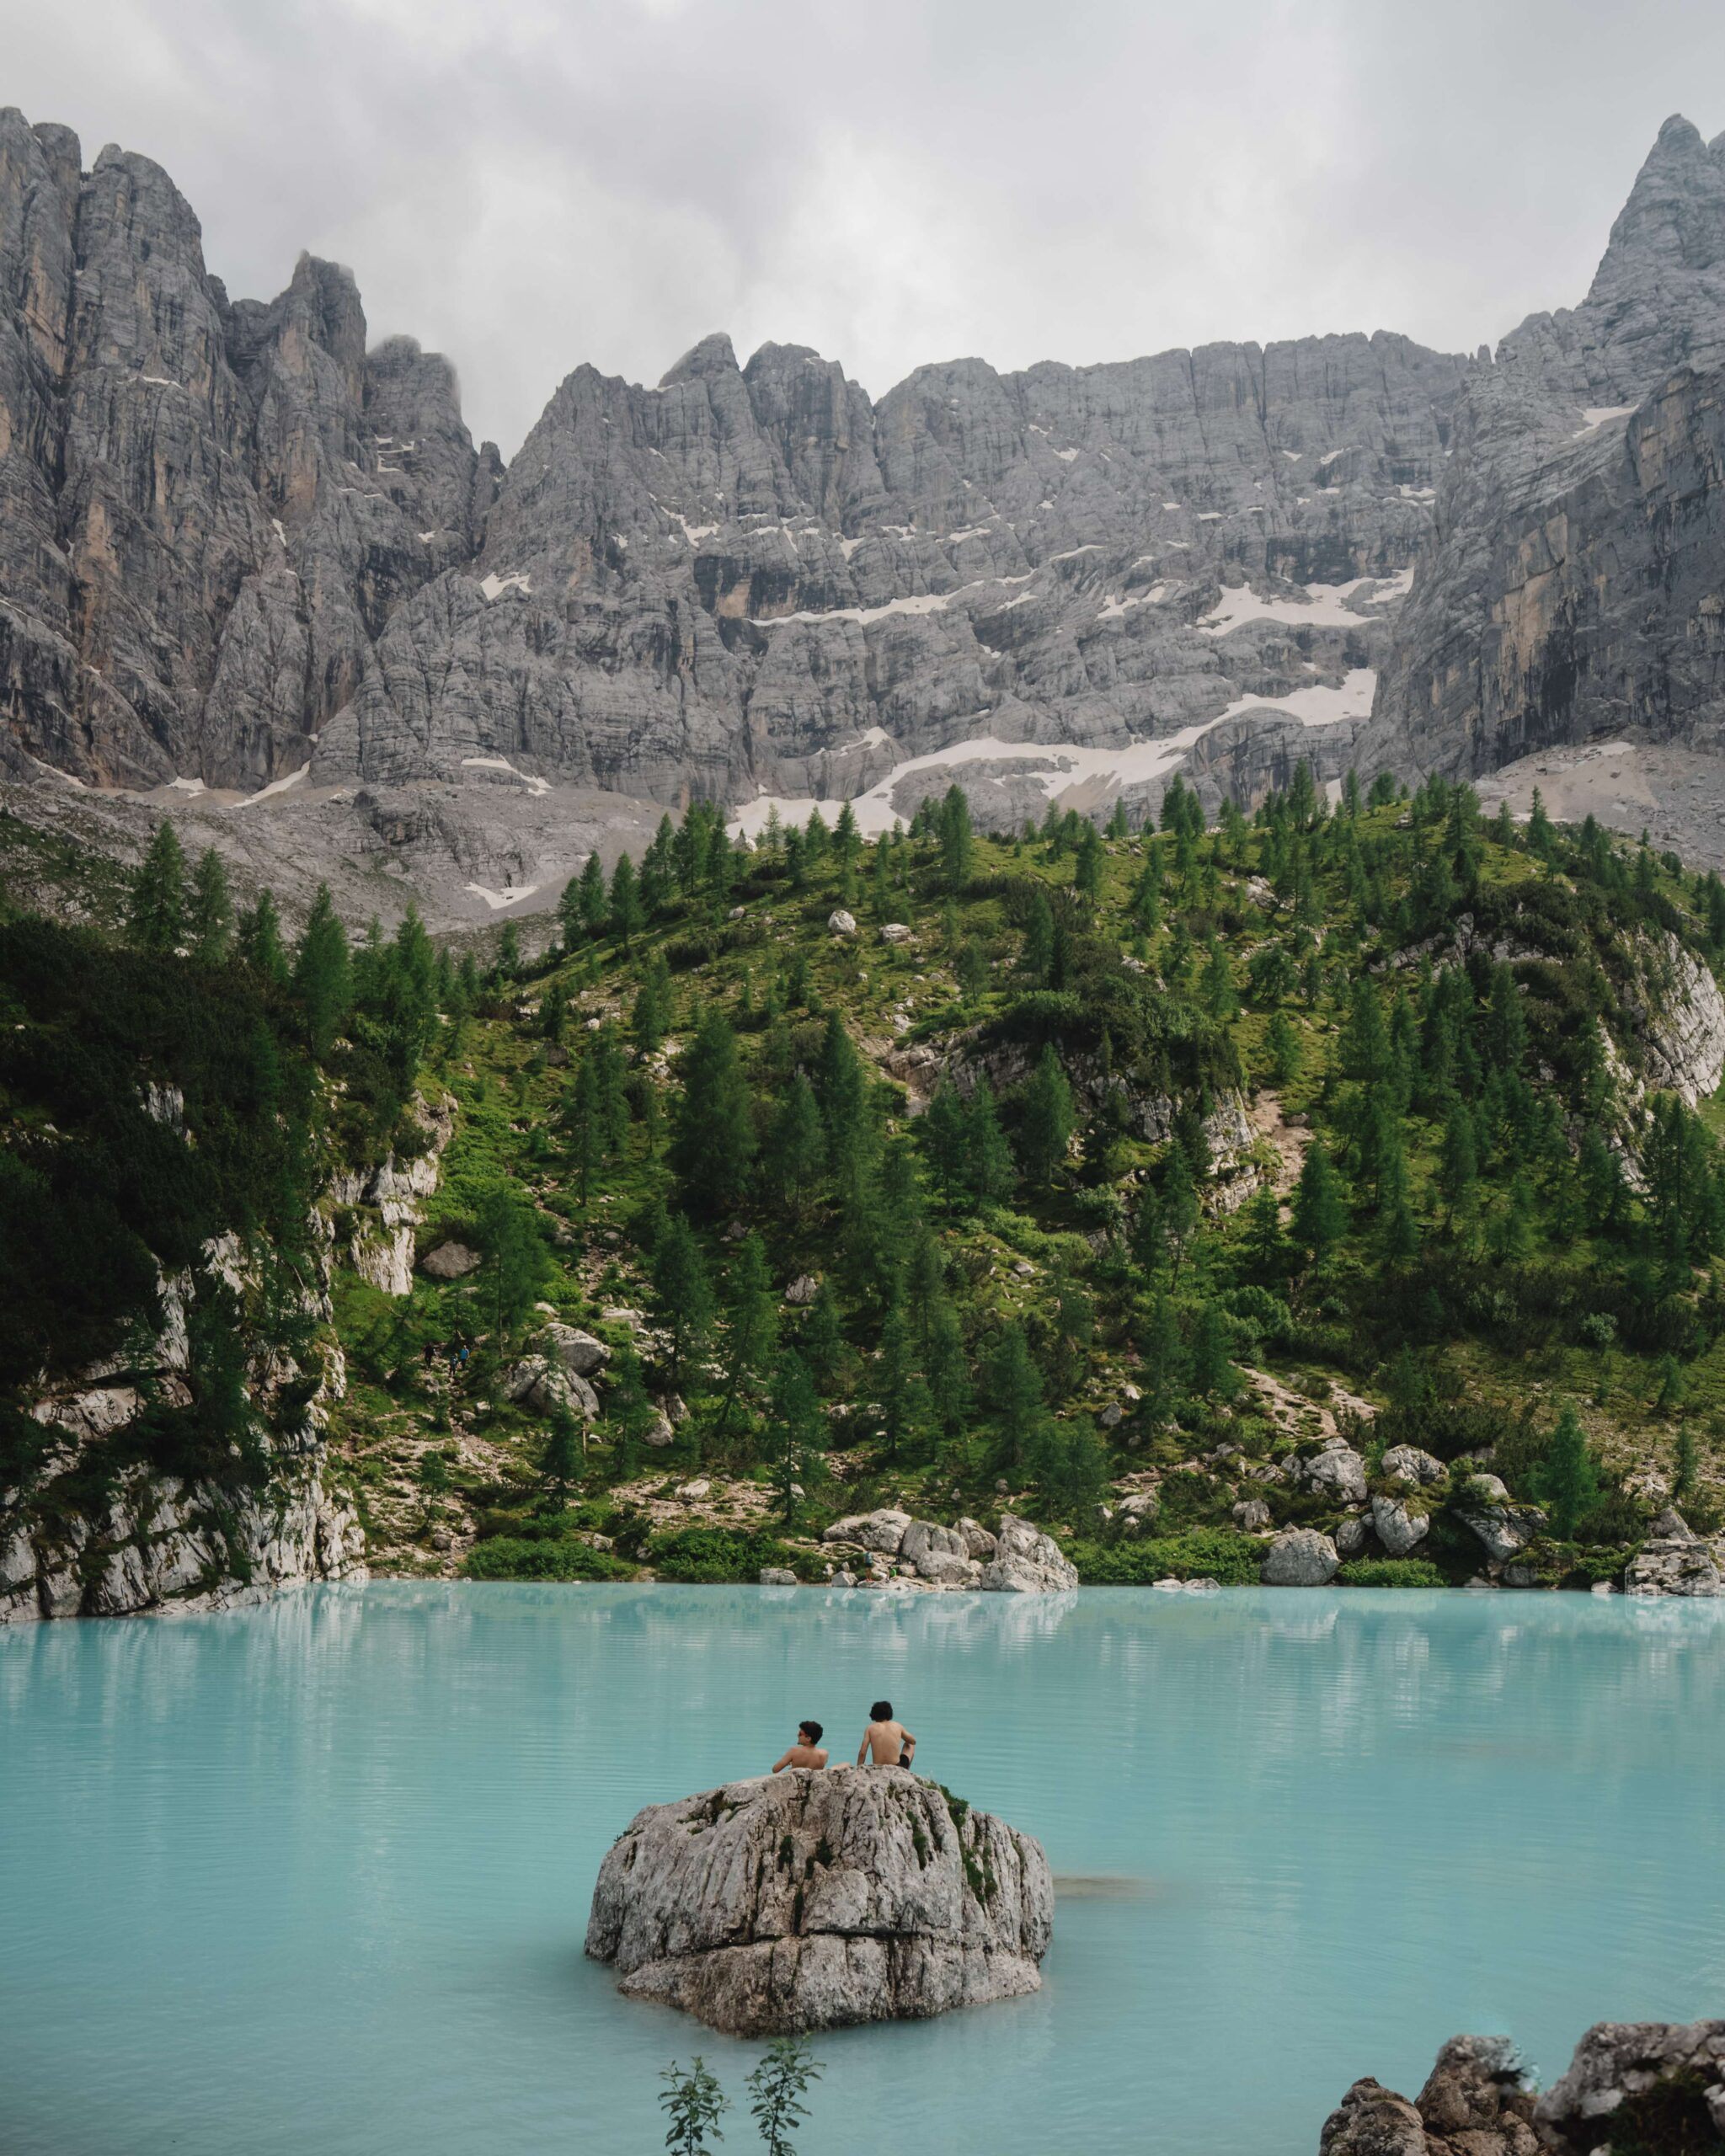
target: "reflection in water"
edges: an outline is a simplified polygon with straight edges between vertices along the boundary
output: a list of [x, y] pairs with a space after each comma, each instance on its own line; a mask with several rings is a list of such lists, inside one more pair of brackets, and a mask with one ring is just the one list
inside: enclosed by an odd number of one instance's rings
[[[1720, 1947], [1706, 1892], [1725, 1859], [1716, 1792], [1725, 1773], [1724, 1606], [1558, 1596], [1102, 1591], [1054, 1598], [420, 1583], [308, 1590], [244, 1612], [152, 1622], [61, 1624], [0, 1633], [0, 1897], [8, 1950], [0, 1959], [0, 2105], [8, 2156], [254, 2155], [602, 2152], [658, 2146], [657, 2072], [694, 2032], [663, 2010], [631, 2005], [579, 1951], [591, 1880], [603, 1851], [638, 1806], [765, 1769], [801, 1716], [822, 1719], [836, 1758], [852, 1755], [871, 1700], [889, 1695], [921, 1738], [919, 1767], [1041, 1838], [1056, 1869], [1057, 1929], [1040, 1995], [972, 2014], [822, 2038], [818, 2144], [827, 2156], [866, 2148], [881, 2079], [930, 2145], [1016, 2156], [1084, 2146], [1307, 2156], [1321, 2120], [1358, 2073], [1417, 2084], [1441, 2041], [1461, 2029], [1511, 2029], [1535, 2057], [1558, 2059], [1593, 2020], [1694, 2015], [1717, 2004]], [[734, 2095], [755, 2051], [699, 2035]]]

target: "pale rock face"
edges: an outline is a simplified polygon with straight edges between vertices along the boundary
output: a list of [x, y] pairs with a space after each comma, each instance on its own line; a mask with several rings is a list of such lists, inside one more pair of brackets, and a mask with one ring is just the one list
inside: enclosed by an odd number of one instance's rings
[[587, 1954], [616, 1967], [626, 1994], [676, 2004], [725, 2033], [751, 2036], [927, 2015], [1036, 1990], [1053, 1924], [1053, 1883], [1040, 1844], [982, 1812], [954, 1809], [939, 1790], [901, 1769], [867, 1769], [764, 1776], [640, 1812], [606, 1855], [595, 1885], [586, 1938]]
[[1331, 1440], [1322, 1451], [1299, 1465], [1300, 1478], [1308, 1489], [1327, 1496], [1339, 1504], [1364, 1503], [1368, 1494], [1365, 1460], [1341, 1438]]
[[430, 1278], [448, 1281], [462, 1279], [478, 1270], [483, 1262], [481, 1254], [459, 1241], [450, 1240], [438, 1244], [419, 1261], [419, 1269]]
[[956, 1532], [963, 1538], [967, 1556], [979, 1561], [985, 1561], [996, 1554], [998, 1539], [973, 1518], [964, 1515], [955, 1523]]
[[1533, 2126], [1534, 2100], [1513, 2045], [1505, 2038], [1460, 2036], [1445, 2043], [1415, 2104], [1369, 2078], [1355, 2083], [1320, 2132], [1320, 2156], [1541, 2156], [1542, 2145]]
[[551, 1415], [563, 1406], [588, 1421], [598, 1419], [600, 1406], [596, 1394], [586, 1380], [543, 1354], [528, 1354], [504, 1372], [499, 1383], [506, 1398], [541, 1415]]
[[603, 1369], [611, 1358], [611, 1349], [597, 1339], [582, 1330], [558, 1322], [547, 1325], [542, 1336], [550, 1353], [555, 1356], [568, 1373], [587, 1379]]
[[824, 1533], [823, 1541], [856, 1544], [868, 1550], [884, 1555], [898, 1555], [906, 1532], [913, 1524], [910, 1514], [885, 1507], [868, 1514], [847, 1516], [830, 1526]]
[[1295, 1588], [1323, 1586], [1334, 1577], [1340, 1561], [1334, 1544], [1329, 1537], [1311, 1528], [1290, 1528], [1278, 1533], [1267, 1550], [1260, 1574], [1263, 1585]]
[[1501, 1564], [1513, 1560], [1546, 1527], [1546, 1515], [1539, 1508], [1512, 1502], [1506, 1486], [1495, 1475], [1475, 1475], [1467, 1497], [1458, 1508], [1462, 1521], [1478, 1539], [1493, 1561]]
[[1725, 498], [1725, 140], [1706, 145], [1689, 122], [1674, 117], [1664, 126], [1614, 230], [1590, 292], [1578, 308], [1532, 318], [1500, 346], [1496, 364], [1472, 373], [1453, 408], [1455, 452], [1438, 484], [1436, 536], [1423, 558], [1379, 683], [1372, 722], [1359, 747], [1360, 766], [1478, 774], [1536, 749], [1640, 728], [1660, 740], [1717, 740], [1718, 667], [1725, 635], [1717, 579]]
[[1377, 1493], [1371, 1498], [1371, 1513], [1374, 1529], [1391, 1557], [1407, 1556], [1427, 1534], [1430, 1525], [1429, 1516], [1412, 1509], [1398, 1499]]
[[830, 915], [827, 923], [829, 931], [836, 938], [850, 938], [857, 934], [857, 924], [853, 915], [846, 909], [836, 909]]
[[932, 1555], [953, 1556], [964, 1560], [969, 1554], [964, 1538], [959, 1531], [925, 1521], [913, 1520], [904, 1532], [897, 1555], [920, 1566], [922, 1559]]
[[788, 1568], [769, 1566], [761, 1568], [759, 1573], [759, 1584], [765, 1586], [794, 1587], [798, 1583], [796, 1573]]
[[1538, 2124], [1567, 2148], [1592, 2148], [1602, 2137], [1600, 2124], [1626, 2100], [1675, 2073], [1696, 2074], [1701, 2079], [1716, 2125], [1725, 2109], [1725, 2020], [1712, 2020], [1686, 2025], [1601, 2023], [1589, 2029], [1578, 2045], [1567, 2073], [1539, 2099], [1535, 2112]]
[[1431, 1454], [1414, 1446], [1399, 1445], [1387, 1449], [1382, 1457], [1383, 1473], [1418, 1486], [1429, 1486], [1444, 1481], [1448, 1471], [1444, 1463]]
[[1626, 1594], [1640, 1597], [1671, 1596], [1690, 1598], [1715, 1598], [1725, 1593], [1725, 1582], [1714, 1550], [1690, 1535], [1681, 1538], [1649, 1540], [1626, 1566], [1624, 1587]]
[[1243, 1532], [1256, 1532], [1268, 1527], [1271, 1520], [1270, 1508], [1263, 1499], [1248, 1499], [1235, 1503], [1231, 1509], [1231, 1515], [1236, 1526]]
[[1365, 1548], [1369, 1537], [1369, 1529], [1366, 1518], [1358, 1515], [1345, 1517], [1339, 1524], [1332, 1537], [1339, 1558], [1345, 1561], [1359, 1556]]
[[1064, 1556], [1052, 1539], [1025, 1521], [1007, 1513], [1001, 1518], [996, 1556], [983, 1567], [980, 1584], [985, 1590], [1027, 1593], [1056, 1593], [1076, 1588], [1079, 1583], [1077, 1570]]
[[804, 1274], [793, 1280], [785, 1289], [784, 1300], [793, 1307], [804, 1307], [813, 1303], [820, 1293], [820, 1280], [813, 1274]]

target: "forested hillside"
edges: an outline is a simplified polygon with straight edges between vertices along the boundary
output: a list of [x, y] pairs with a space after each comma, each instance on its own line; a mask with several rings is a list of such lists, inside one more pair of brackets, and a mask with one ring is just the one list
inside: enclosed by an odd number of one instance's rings
[[[1434, 780], [1410, 801], [1387, 780], [1327, 803], [1306, 766], [1248, 822], [1231, 807], [1214, 830], [1177, 783], [1153, 832], [1059, 814], [1009, 842], [976, 835], [958, 789], [877, 844], [815, 819], [745, 849], [701, 806], [606, 879], [594, 860], [565, 894], [557, 945], [531, 957], [506, 927], [486, 964], [435, 952], [415, 924], [353, 947], [324, 907], [287, 948], [265, 898], [232, 927], [213, 858], [188, 869], [166, 826], [133, 889], [125, 942], [20, 918], [1, 930], [11, 1445], [29, 1447], [31, 1391], [109, 1353], [127, 1317], [161, 1323], [153, 1282], [224, 1233], [248, 1252], [248, 1316], [298, 1369], [339, 1334], [348, 1385], [320, 1390], [329, 1464], [359, 1502], [375, 1566], [490, 1577], [730, 1578], [911, 1569], [818, 1538], [829, 1521], [889, 1503], [937, 1522], [1033, 1513], [1092, 1582], [1252, 1581], [1339, 1564], [1343, 1583], [1580, 1585], [1651, 1577], [1678, 1535], [1717, 1527], [1715, 1449], [1725, 1429], [1725, 1169], [1709, 1122], [1725, 1056], [1725, 886], [1599, 831], [1482, 821], [1471, 791]], [[259, 1385], [238, 1398], [222, 1287], [192, 1298], [190, 1394], [80, 1452], [81, 1502], [115, 1446], [182, 1474], [244, 1471]], [[335, 1257], [333, 1303], [280, 1293], [314, 1245]], [[168, 1085], [183, 1095], [185, 1138], [150, 1103]]]

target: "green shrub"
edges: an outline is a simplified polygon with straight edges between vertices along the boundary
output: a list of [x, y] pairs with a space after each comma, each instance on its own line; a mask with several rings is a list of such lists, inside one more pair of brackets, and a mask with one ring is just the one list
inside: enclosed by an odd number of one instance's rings
[[1264, 1548], [1255, 1538], [1226, 1528], [1199, 1528], [1181, 1534], [1106, 1545], [1077, 1541], [1068, 1552], [1086, 1584], [1150, 1585], [1164, 1577], [1189, 1578], [1212, 1577], [1222, 1585], [1256, 1585]]
[[569, 1537], [536, 1540], [496, 1536], [478, 1544], [468, 1554], [462, 1569], [466, 1577], [478, 1580], [553, 1581], [611, 1581], [634, 1578], [636, 1568], [611, 1554]]
[[769, 1535], [756, 1532], [692, 1525], [650, 1538], [643, 1556], [663, 1579], [680, 1583], [715, 1584], [753, 1582], [763, 1567], [776, 1566], [805, 1573], [814, 1562], [809, 1552], [793, 1550]]
[[1434, 1565], [1422, 1559], [1355, 1559], [1342, 1565], [1337, 1575], [1338, 1583], [1350, 1587], [1386, 1588], [1439, 1588], [1450, 1584], [1443, 1572]]

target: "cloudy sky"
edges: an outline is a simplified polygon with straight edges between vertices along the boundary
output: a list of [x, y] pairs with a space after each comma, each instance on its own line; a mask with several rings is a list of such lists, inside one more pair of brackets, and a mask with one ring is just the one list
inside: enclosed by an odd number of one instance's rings
[[1681, 109], [1710, 136], [1725, 128], [1725, 8], [1712, 0], [88, 0], [74, 8], [0, 0], [0, 99], [79, 131], [87, 165], [109, 139], [163, 162], [201, 216], [208, 261], [237, 296], [274, 293], [303, 246], [353, 266], [375, 334], [408, 330], [457, 360], [470, 424], [512, 451], [560, 377], [580, 360], [649, 382], [708, 330], [728, 328], [743, 356], [767, 339], [815, 345], [879, 394], [918, 362], [978, 353], [1001, 366], [1117, 358], [1199, 341], [1390, 327], [1448, 349], [1493, 340], [1529, 311], [1579, 298], [1635, 171], [1665, 115]]

